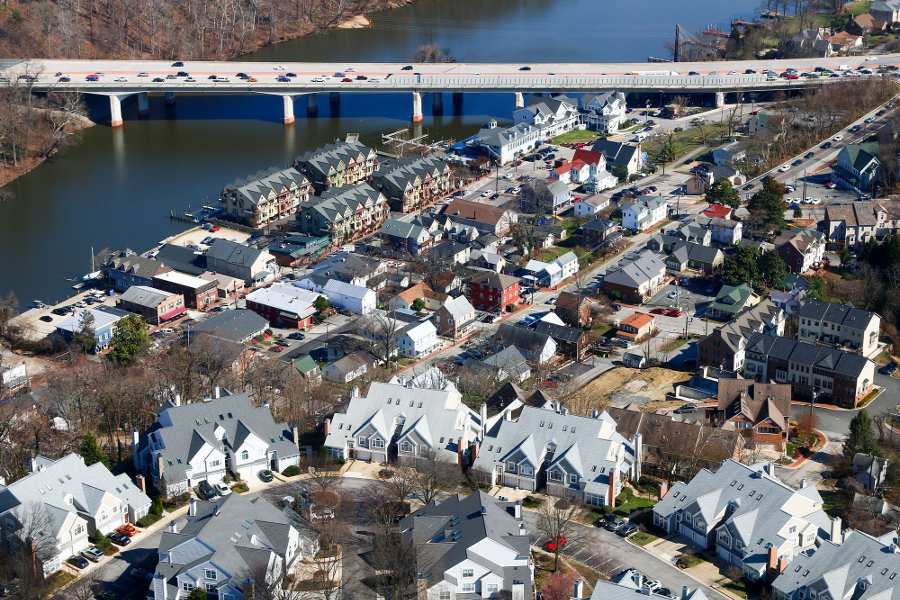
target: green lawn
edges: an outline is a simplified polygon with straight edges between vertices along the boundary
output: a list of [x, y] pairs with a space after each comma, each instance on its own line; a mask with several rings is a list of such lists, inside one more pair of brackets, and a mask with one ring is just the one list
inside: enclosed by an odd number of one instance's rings
[[893, 358], [886, 352], [883, 351], [873, 359], [876, 364], [880, 366], [886, 365], [893, 361]]
[[660, 349], [664, 352], [673, 351], [688, 343], [689, 340], [682, 337], [680, 337], [670, 342]]
[[613, 512], [620, 517], [626, 517], [638, 509], [650, 507], [654, 506], [657, 502], [656, 500], [638, 497], [636, 496], [629, 501], [617, 507]]
[[844, 11], [849, 15], [854, 15], [854, 16], [869, 12], [871, 5], [871, 0], [855, 0], [844, 5]]
[[552, 141], [557, 144], [574, 144], [582, 142], [591, 142], [602, 136], [597, 131], [581, 130], [572, 130], [552, 138]]
[[613, 325], [599, 321], [596, 321], [591, 328], [591, 334], [605, 336], [613, 329]]
[[[673, 162], [677, 162], [683, 157], [703, 145], [696, 128], [691, 127], [679, 132], [672, 133], [672, 136], [676, 158]], [[710, 146], [717, 145], [715, 141], [717, 137], [727, 131], [727, 124], [722, 122], [713, 122], [703, 126], [709, 133]], [[644, 148], [648, 153], [649, 156], [653, 157], [655, 140], [651, 139], [644, 143]]]
[[884, 388], [878, 388], [873, 390], [859, 403], [858, 408], [864, 408], [879, 395], [884, 391]]
[[549, 262], [570, 251], [570, 248], [551, 247], [553, 248], [546, 248], [541, 252], [533, 255], [532, 258], [543, 262]]
[[820, 491], [823, 501], [823, 510], [831, 517], [844, 517], [850, 506], [853, 498], [847, 493], [842, 491]]
[[638, 545], [642, 547], [660, 538], [650, 533], [644, 532], [638, 532], [632, 536], [631, 541]]
[[730, 580], [724, 580], [725, 582], [721, 585], [736, 595], [742, 598], [747, 598], [747, 588], [743, 582], [737, 582]]

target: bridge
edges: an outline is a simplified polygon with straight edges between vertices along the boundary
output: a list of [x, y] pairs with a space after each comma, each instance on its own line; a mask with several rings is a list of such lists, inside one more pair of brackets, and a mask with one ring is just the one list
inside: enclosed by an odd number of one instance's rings
[[[111, 126], [122, 125], [121, 100], [137, 95], [139, 115], [149, 114], [148, 93], [163, 93], [167, 103], [174, 103], [176, 93], [247, 93], [277, 96], [283, 99], [285, 125], [294, 122], [295, 99], [305, 95], [308, 115], [317, 114], [319, 94], [329, 94], [331, 102], [339, 102], [340, 93], [410, 92], [412, 99], [412, 122], [422, 121], [422, 93], [431, 93], [435, 112], [442, 110], [444, 92], [459, 95], [466, 92], [515, 94], [517, 108], [523, 106], [525, 93], [586, 93], [617, 89], [624, 92], [714, 94], [717, 107], [723, 105], [725, 93], [767, 91], [824, 85], [846, 79], [829, 77], [788, 79], [767, 77], [763, 71], [770, 70], [780, 74], [792, 67], [802, 73], [818, 67], [833, 69], [900, 65], [900, 54], [876, 56], [842, 57], [785, 60], [731, 61], [686, 63], [532, 64], [491, 64], [463, 63], [419, 64], [387, 63], [301, 63], [185, 61], [181, 63], [132, 60], [10, 60], [0, 62], [0, 73], [36, 92], [69, 91], [110, 97]], [[97, 73], [96, 81], [87, 79]], [[37, 78], [29, 82], [28, 74]]]

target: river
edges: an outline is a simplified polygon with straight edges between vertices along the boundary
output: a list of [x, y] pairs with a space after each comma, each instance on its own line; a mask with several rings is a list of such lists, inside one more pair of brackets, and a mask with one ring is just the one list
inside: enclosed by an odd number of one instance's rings
[[[0, 204], [0, 293], [14, 291], [24, 306], [34, 299], [57, 303], [73, 293], [67, 279], [88, 273], [92, 248], [145, 250], [187, 226], [168, 219], [169, 212], [213, 202], [224, 184], [269, 166], [289, 163], [298, 154], [343, 137], [346, 132], [360, 132], [363, 143], [379, 144], [379, 134], [409, 125], [410, 102], [407, 94], [342, 95], [340, 106], [330, 107], [326, 96], [320, 97], [318, 118], [306, 118], [300, 102], [294, 127], [283, 127], [281, 99], [263, 96], [178, 96], [176, 107], [165, 107], [160, 96], [151, 96], [151, 118], [139, 120], [135, 103], [124, 105], [124, 127], [109, 129], [106, 99], [88, 99], [89, 114], [103, 124], [86, 130], [80, 143], [6, 186], [13, 198]], [[499, 0], [423, 0], [410, 6], [371, 15], [372, 28], [327, 31], [265, 48], [243, 59], [266, 61], [407, 61], [417, 46], [435, 41], [463, 62], [574, 62], [645, 61], [648, 55], [666, 56], [664, 43], [673, 39], [676, 21], [689, 32], [714, 24], [726, 29], [734, 17], [752, 18], [759, 0]], [[426, 99], [423, 130], [432, 140], [468, 137], [490, 117], [509, 122], [513, 108], [513, 95], [466, 94], [459, 109], [446, 99], [444, 116], [432, 116]]]

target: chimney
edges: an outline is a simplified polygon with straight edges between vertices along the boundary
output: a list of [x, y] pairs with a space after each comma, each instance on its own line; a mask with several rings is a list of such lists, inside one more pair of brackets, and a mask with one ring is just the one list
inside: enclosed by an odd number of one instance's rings
[[29, 459], [29, 472], [32, 473], [36, 473], [38, 469], [37, 470], [37, 466], [36, 459], [32, 457], [32, 458]]
[[486, 514], [486, 507], [483, 505], [481, 505], [480, 508], [480, 514], [483, 516], [487, 515]]
[[414, 381], [412, 380], [410, 380], [406, 382], [406, 388], [411, 389], [413, 389], [414, 385]]
[[132, 439], [133, 459], [134, 465], [136, 470], [141, 471], [140, 449], [139, 440], [139, 435], [135, 428], [132, 428], [131, 433]]
[[778, 548], [773, 545], [768, 548], [767, 563], [767, 576], [771, 580], [773, 572], [777, 569], [778, 563]]
[[481, 425], [483, 429], [486, 428], [487, 414], [487, 406], [486, 402], [482, 402], [480, 409], [480, 415]]
[[458, 464], [462, 469], [465, 465], [465, 450], [463, 444], [463, 438], [459, 436], [457, 444]]
[[687, 600], [687, 599], [689, 595], [689, 589], [687, 585], [683, 585], [681, 595], [681, 600]]
[[400, 375], [397, 379], [398, 379], [398, 384], [402, 386], [405, 386], [406, 382], [406, 380], [404, 376]]
[[641, 572], [636, 572], [633, 576], [633, 580], [639, 589], [643, 589], [643, 582], [644, 576]]
[[615, 508], [616, 488], [616, 484], [618, 476], [618, 471], [614, 468], [610, 468], [608, 476], [608, 493], [609, 495], [607, 504], [612, 508]]
[[469, 447], [470, 451], [470, 461], [473, 465], [480, 451], [480, 442], [476, 440], [476, 441], [472, 442]]
[[290, 428], [292, 437], [296, 448], [299, 450], [299, 433], [298, 428], [295, 424], [291, 424]]
[[659, 483], [658, 498], [660, 501], [664, 498], [668, 491], [668, 483], [664, 481]]
[[146, 480], [144, 476], [139, 473], [135, 478], [136, 484], [145, 495], [147, 493]]
[[527, 531], [524, 522], [520, 522], [518, 526], [518, 532], [519, 536], [523, 536], [527, 535]]
[[591, 412], [591, 417], [595, 419], [596, 419], [599, 417], [600, 413], [598, 409], [597, 408], [593, 408]]
[[577, 599], [581, 599], [583, 597], [584, 585], [584, 581], [580, 578], [574, 581], [573, 588], [573, 598]]
[[829, 537], [830, 541], [838, 545], [842, 543], [841, 532], [842, 521], [840, 517], [835, 517], [831, 524], [831, 529]]
[[568, 413], [568, 409], [564, 407], [563, 406], [560, 410], [560, 414], [563, 415], [567, 415]]
[[331, 426], [331, 419], [327, 418], [326, 417], [323, 424], [324, 434], [326, 438], [330, 434]]
[[168, 527], [168, 532], [171, 533], [177, 533], [177, 526], [176, 522], [173, 520], [169, 522]]
[[190, 499], [188, 515], [192, 517], [196, 516], [196, 508], [197, 502], [195, 498]]
[[214, 399], [219, 399], [221, 396], [221, 389], [219, 385], [218, 384], [214, 386], [214, 391], [213, 395]]
[[255, 597], [255, 579], [250, 578], [242, 582], [242, 593], [245, 600], [253, 600]]
[[513, 421], [513, 417], [512, 412], [511, 410], [506, 410], [505, 415], [505, 420], [509, 421]]
[[360, 391], [358, 386], [353, 386], [352, 390], [351, 391], [351, 398], [356, 398], [360, 397]]
[[176, 393], [174, 399], [174, 405], [177, 406], [181, 406], [181, 397], [180, 393]]
[[522, 504], [521, 500], [517, 500], [513, 506], [514, 510], [513, 516], [517, 519], [521, 519], [522, 517]]
[[799, 486], [799, 489], [803, 489], [807, 487], [807, 480], [805, 479], [801, 479]]

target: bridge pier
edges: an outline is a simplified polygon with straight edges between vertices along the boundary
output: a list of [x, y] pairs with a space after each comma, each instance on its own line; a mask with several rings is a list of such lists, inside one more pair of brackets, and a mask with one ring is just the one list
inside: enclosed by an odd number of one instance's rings
[[138, 106], [138, 112], [139, 116], [144, 117], [149, 116], [150, 112], [149, 103], [148, 92], [142, 92], [137, 94]]
[[307, 95], [307, 115], [310, 116], [318, 115], [317, 95], [318, 94], [312, 93]]
[[164, 96], [166, 105], [174, 105], [175, 103], [175, 92], [165, 92]]
[[285, 125], [293, 124], [295, 120], [294, 111], [294, 97], [287, 95], [282, 97], [283, 99], [284, 116], [283, 121]]
[[444, 109], [443, 98], [443, 92], [435, 92], [432, 94], [433, 105], [432, 103], [433, 114], [442, 114]]
[[339, 92], [331, 92], [329, 95], [329, 103], [332, 105], [339, 105], [341, 100]]
[[411, 119], [413, 123], [419, 123], [423, 121], [422, 107], [421, 94], [418, 92], [412, 92], [412, 98], [413, 102], [412, 111], [412, 115]]
[[119, 97], [115, 95], [110, 95], [109, 97], [110, 101], [111, 121], [110, 120], [111, 127], [118, 127], [123, 125], [123, 122], [121, 106], [121, 101]]
[[716, 92], [715, 95], [715, 107], [717, 108], [721, 108], [725, 103], [724, 93], [720, 92]]
[[520, 92], [515, 92], [515, 107], [516, 109], [523, 108], [525, 106], [523, 94]]

